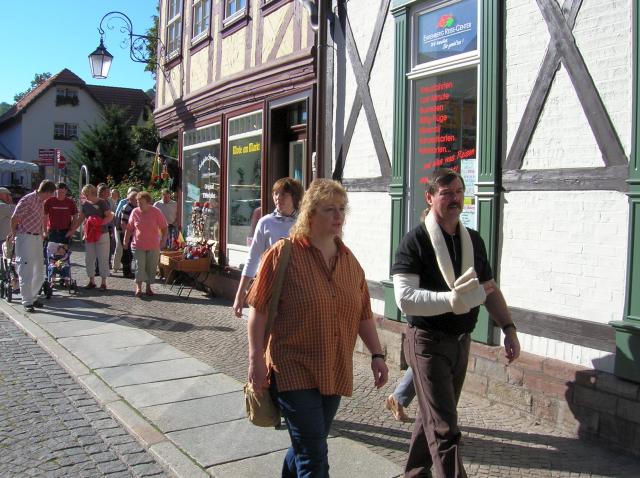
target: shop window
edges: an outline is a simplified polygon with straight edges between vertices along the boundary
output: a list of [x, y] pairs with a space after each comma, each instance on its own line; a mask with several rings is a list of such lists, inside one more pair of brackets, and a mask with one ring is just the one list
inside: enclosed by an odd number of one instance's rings
[[462, 173], [466, 187], [462, 222], [468, 227], [477, 228], [475, 185], [477, 181], [478, 158], [477, 145], [479, 52], [477, 46], [478, 0], [458, 0], [446, 2], [430, 2], [421, 5], [413, 13], [412, 70], [409, 75], [411, 90], [411, 124], [409, 173], [407, 177], [409, 193], [408, 223], [411, 228], [419, 223], [426, 206], [424, 191], [432, 170], [438, 167], [447, 167]]
[[192, 10], [192, 42], [196, 42], [207, 35], [209, 31], [211, 4], [210, 0], [194, 0]]
[[172, 58], [176, 56], [180, 53], [181, 46], [182, 26], [182, 0], [169, 0], [167, 3], [167, 15], [166, 38], [166, 54], [167, 58]]
[[262, 123], [262, 112], [257, 112], [230, 119], [228, 123], [228, 167], [227, 182], [228, 186], [227, 241], [229, 265], [236, 266], [243, 262], [255, 229], [255, 224], [260, 216], [261, 206]]
[[[220, 122], [213, 125], [184, 132], [183, 147], [182, 189], [183, 193], [182, 228], [187, 234], [186, 240], [191, 243], [196, 242], [219, 241], [220, 227], [219, 221], [220, 215], [220, 154], [221, 150], [220, 133]], [[196, 216], [202, 218], [195, 221], [191, 220]], [[211, 250], [217, 250], [216, 246]]]

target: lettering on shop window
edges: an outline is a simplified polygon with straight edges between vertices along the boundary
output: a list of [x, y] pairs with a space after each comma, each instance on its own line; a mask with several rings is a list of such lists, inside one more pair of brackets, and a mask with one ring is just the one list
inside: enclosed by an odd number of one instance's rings
[[[416, 146], [417, 158], [420, 164], [419, 179], [419, 184], [426, 184], [432, 169], [440, 167], [448, 167], [456, 171], [461, 172], [461, 161], [467, 159], [476, 157], [475, 138], [460, 138], [464, 133], [464, 123], [475, 123], [475, 106], [469, 109], [473, 114], [467, 113], [459, 105], [465, 103], [455, 92], [455, 81], [445, 81], [419, 87], [417, 95], [417, 130]], [[463, 147], [471, 143], [472, 147]]]
[[261, 143], [249, 143], [248, 145], [240, 146], [235, 146], [237, 145], [232, 146], [232, 155], [235, 156], [242, 155], [255, 152], [259, 152], [261, 149]]

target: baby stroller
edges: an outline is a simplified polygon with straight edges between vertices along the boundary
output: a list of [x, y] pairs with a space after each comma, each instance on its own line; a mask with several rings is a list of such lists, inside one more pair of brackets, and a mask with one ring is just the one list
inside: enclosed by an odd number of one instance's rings
[[13, 262], [13, 243], [9, 241], [2, 242], [2, 247], [0, 261], [0, 298], [4, 299], [8, 302], [11, 302], [13, 294], [14, 287], [17, 288], [18, 279]]
[[71, 272], [71, 262], [70, 260], [71, 252], [68, 244], [63, 243], [49, 242], [47, 245], [47, 280], [43, 286], [43, 290], [48, 299], [51, 295], [55, 284], [56, 277], [59, 280], [58, 285], [68, 290], [69, 293], [74, 293], [78, 290], [76, 281], [72, 279]]

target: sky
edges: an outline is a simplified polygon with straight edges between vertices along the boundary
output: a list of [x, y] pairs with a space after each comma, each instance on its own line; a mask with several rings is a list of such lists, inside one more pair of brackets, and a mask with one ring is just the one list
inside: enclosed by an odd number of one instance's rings
[[[133, 62], [129, 57], [128, 35], [120, 32], [121, 22], [113, 21], [114, 30], [110, 30], [103, 25], [105, 46], [114, 58], [108, 78], [103, 80], [95, 79], [91, 76], [88, 57], [99, 44], [100, 36], [98, 30], [101, 18], [110, 11], [121, 11], [131, 19], [134, 34], [144, 34], [152, 24], [152, 17], [156, 12], [157, 0], [20, 0], [16, 1], [0, 0], [2, 4], [2, 24], [0, 28], [0, 102], [13, 103], [14, 94], [27, 90], [36, 73], [50, 72], [54, 76], [66, 67], [84, 80], [87, 84], [136, 88], [146, 91], [155, 85], [151, 73], [144, 71], [145, 64]], [[121, 44], [126, 38], [126, 48]]]

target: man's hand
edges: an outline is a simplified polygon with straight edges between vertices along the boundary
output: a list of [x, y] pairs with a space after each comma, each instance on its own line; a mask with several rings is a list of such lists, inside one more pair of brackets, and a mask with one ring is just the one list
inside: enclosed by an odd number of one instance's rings
[[73, 237], [74, 233], [75, 232], [71, 230], [67, 230], [69, 231], [65, 234], [65, 237], [69, 239]]
[[485, 291], [486, 296], [488, 296], [492, 293], [497, 289], [497, 285], [493, 279], [486, 282], [482, 283], [482, 285]]
[[380, 388], [386, 384], [388, 379], [388, 369], [386, 364], [384, 360], [380, 358], [374, 358], [371, 363], [371, 368], [373, 372], [374, 380], [374, 384], [376, 388]]
[[511, 363], [518, 358], [521, 350], [519, 341], [515, 327], [508, 327], [505, 332], [504, 346], [505, 350], [505, 354], [510, 364]]

